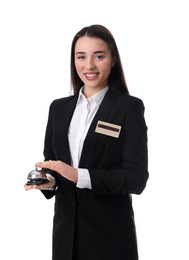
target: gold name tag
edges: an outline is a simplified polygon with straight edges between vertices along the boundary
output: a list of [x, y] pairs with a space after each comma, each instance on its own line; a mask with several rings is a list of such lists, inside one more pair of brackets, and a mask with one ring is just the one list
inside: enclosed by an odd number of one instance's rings
[[103, 134], [108, 136], [112, 136], [113, 137], [118, 138], [121, 130], [121, 126], [109, 123], [102, 121], [98, 121], [95, 131], [97, 133]]

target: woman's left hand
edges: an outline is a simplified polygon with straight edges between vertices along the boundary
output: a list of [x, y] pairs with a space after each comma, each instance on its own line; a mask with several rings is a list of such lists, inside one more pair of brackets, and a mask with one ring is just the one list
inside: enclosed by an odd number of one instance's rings
[[67, 164], [63, 162], [58, 160], [59, 161], [48, 160], [50, 161], [38, 162], [35, 165], [36, 167], [49, 169], [57, 172], [67, 179], [76, 183], [78, 179], [78, 174], [77, 169], [74, 168]]

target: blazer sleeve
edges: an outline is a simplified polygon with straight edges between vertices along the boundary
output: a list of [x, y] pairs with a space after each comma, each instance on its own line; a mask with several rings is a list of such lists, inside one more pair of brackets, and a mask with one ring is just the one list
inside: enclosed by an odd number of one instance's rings
[[[53, 149], [53, 139], [52, 122], [52, 107], [53, 103], [50, 105], [48, 119], [46, 129], [44, 145], [44, 152], [43, 150], [45, 161], [50, 160], [55, 160], [55, 155]], [[55, 195], [56, 191], [56, 185], [53, 190], [41, 190], [41, 191], [46, 198], [49, 199], [53, 197]], [[43, 169], [45, 173], [51, 174], [55, 179], [56, 182], [56, 174], [55, 172], [48, 169]]]
[[[149, 175], [148, 170], [148, 159], [147, 136], [147, 128], [144, 116], [144, 107], [143, 103], [140, 99], [136, 99], [127, 109], [124, 123], [122, 127], [122, 139], [121, 158], [117, 158], [118, 163], [114, 169], [89, 169], [90, 177], [91, 177], [92, 191], [95, 196], [111, 194], [140, 194], [144, 189], [146, 185]], [[114, 157], [118, 157], [113, 148], [110, 152], [111, 154], [112, 152]]]

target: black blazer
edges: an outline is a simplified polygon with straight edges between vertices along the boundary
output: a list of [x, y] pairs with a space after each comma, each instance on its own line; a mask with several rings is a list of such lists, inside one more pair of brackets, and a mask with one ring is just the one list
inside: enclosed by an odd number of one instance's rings
[[[88, 189], [79, 189], [74, 184], [55, 172], [50, 172], [56, 179], [56, 188], [52, 191], [43, 191], [43, 194], [49, 199], [55, 195], [55, 212], [53, 226], [53, 260], [71, 260], [75, 259], [80, 260], [138, 260], [137, 246], [131, 196], [130, 194], [140, 194], [145, 188], [148, 176], [147, 128], [144, 117], [144, 107], [143, 103], [140, 99], [109, 89], [98, 110], [92, 122], [85, 139], [79, 167], [88, 169], [91, 178], [92, 190]], [[66, 163], [70, 164], [70, 154], [67, 134], [69, 126], [77, 101], [78, 95], [75, 95], [53, 101], [50, 107], [48, 122], [46, 130], [44, 152], [45, 160], [61, 160]], [[95, 130], [99, 120], [113, 124], [122, 127], [118, 138], [98, 133]]]

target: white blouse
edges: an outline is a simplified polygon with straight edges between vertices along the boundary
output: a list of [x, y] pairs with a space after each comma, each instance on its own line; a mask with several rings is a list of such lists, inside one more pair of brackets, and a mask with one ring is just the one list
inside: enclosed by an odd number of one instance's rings
[[75, 110], [69, 127], [68, 136], [70, 150], [71, 156], [71, 164], [73, 167], [78, 169], [78, 180], [76, 186], [79, 188], [87, 188], [91, 189], [91, 182], [89, 173], [87, 169], [84, 169], [78, 168], [81, 155], [85, 138], [87, 134], [88, 130], [95, 115], [105, 95], [108, 90], [108, 86], [106, 87], [96, 94], [87, 98], [83, 95], [82, 90], [83, 92], [83, 88], [80, 89], [79, 95]]

